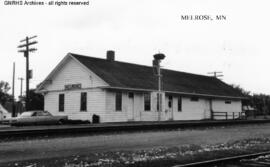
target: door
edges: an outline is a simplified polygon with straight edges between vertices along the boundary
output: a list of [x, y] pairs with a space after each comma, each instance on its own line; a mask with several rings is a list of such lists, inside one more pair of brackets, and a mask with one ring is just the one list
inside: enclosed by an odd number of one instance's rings
[[205, 99], [205, 103], [204, 114], [204, 119], [210, 119], [211, 117], [211, 103], [210, 105], [211, 101], [210, 99]]
[[134, 93], [133, 92], [129, 92], [128, 95], [128, 102], [127, 113], [128, 121], [134, 121]]
[[168, 110], [166, 114], [166, 120], [173, 120], [173, 97], [172, 96], [168, 96]]

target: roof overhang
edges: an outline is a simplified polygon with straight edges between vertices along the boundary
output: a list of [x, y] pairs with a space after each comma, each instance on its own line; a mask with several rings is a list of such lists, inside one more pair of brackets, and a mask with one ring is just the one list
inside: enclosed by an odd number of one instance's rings
[[[167, 90], [161, 92], [165, 92], [167, 94], [172, 94], [184, 96], [190, 97], [191, 96], [197, 96], [207, 98], [211, 98], [226, 99], [230, 99], [239, 100], [248, 99], [248, 97], [229, 96], [219, 95], [208, 94], [194, 93], [185, 92], [171, 91], [165, 91]], [[159, 90], [149, 89], [132, 88], [122, 87], [113, 87], [107, 86], [109, 87], [100, 87], [102, 88], [110, 90], [116, 90], [129, 91], [146, 92], [156, 92]]]
[[35, 93], [36, 91], [36, 93], [40, 93], [44, 92], [41, 90], [45, 87], [43, 86], [49, 82], [47, 81], [51, 81], [51, 79], [55, 74], [58, 70], [59, 69], [63, 66], [63, 65], [68, 59], [69, 57], [70, 59], [70, 54], [67, 54], [57, 65], [49, 74], [36, 89]]

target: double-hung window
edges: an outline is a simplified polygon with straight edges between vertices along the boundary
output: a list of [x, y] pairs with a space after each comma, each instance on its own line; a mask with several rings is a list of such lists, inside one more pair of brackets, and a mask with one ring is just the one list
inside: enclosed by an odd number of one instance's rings
[[122, 93], [120, 92], [116, 92], [115, 99], [115, 110], [117, 111], [121, 111], [122, 109]]
[[150, 93], [145, 93], [144, 96], [144, 110], [146, 111], [150, 111], [151, 109], [151, 98]]
[[86, 92], [82, 92], [81, 95], [80, 107], [80, 111], [87, 111], [87, 93]]
[[178, 97], [178, 112], [181, 112], [182, 110], [182, 98], [180, 97]]
[[58, 109], [59, 107], [59, 112], [64, 112], [64, 107], [65, 99], [65, 95], [63, 94], [59, 94], [59, 102]]

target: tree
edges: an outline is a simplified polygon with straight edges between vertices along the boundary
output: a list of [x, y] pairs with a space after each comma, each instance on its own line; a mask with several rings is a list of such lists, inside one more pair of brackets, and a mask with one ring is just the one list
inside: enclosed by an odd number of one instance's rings
[[252, 97], [250, 91], [247, 91], [239, 86], [240, 85], [236, 85], [232, 84], [231, 86], [237, 91], [241, 94], [247, 97], [247, 99], [242, 100], [242, 105], [245, 106], [250, 106], [248, 105], [252, 106], [252, 99], [251, 101]]
[[252, 97], [252, 106], [256, 108], [257, 109], [259, 114], [266, 114], [268, 113], [269, 115], [270, 103], [270, 97], [269, 95], [261, 94], [254, 94]]
[[12, 101], [12, 97], [9, 93], [8, 95], [8, 92], [10, 89], [9, 83], [4, 81], [0, 81], [0, 103], [3, 104], [4, 104], [8, 101]]
[[31, 89], [30, 91], [29, 89], [29, 110], [43, 110], [44, 108], [44, 99], [43, 95], [39, 94], [35, 92], [35, 89]]
[[246, 90], [240, 87], [240, 85], [236, 85], [232, 84], [231, 86], [237, 91], [246, 96], [250, 96], [251, 91], [250, 93], [250, 91], [246, 91]]
[[248, 106], [248, 105], [254, 107], [256, 109], [256, 113], [260, 115], [263, 115], [270, 114], [270, 110], [269, 112], [270, 106], [270, 95], [262, 94], [255, 94], [251, 95], [250, 91], [247, 91], [242, 88], [238, 85], [231, 85], [233, 88], [247, 97], [249, 98], [247, 99], [242, 101], [242, 104]]

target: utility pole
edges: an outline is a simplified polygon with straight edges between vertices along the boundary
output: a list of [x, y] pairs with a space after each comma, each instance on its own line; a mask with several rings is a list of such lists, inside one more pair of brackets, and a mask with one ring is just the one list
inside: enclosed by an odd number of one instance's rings
[[17, 79], [19, 79], [21, 83], [20, 90], [20, 97], [22, 97], [22, 96], [23, 82], [24, 78], [20, 77]]
[[30, 48], [30, 46], [35, 44], [38, 42], [36, 41], [31, 42], [28, 40], [30, 40], [37, 37], [38, 36], [34, 36], [30, 37], [27, 37], [19, 42], [26, 42], [23, 44], [18, 46], [18, 48], [25, 48], [22, 50], [17, 51], [19, 52], [23, 52], [24, 54], [25, 59], [26, 57], [26, 93], [25, 106], [26, 112], [29, 108], [29, 79], [33, 78], [32, 77], [31, 74], [32, 76], [32, 72], [33, 71], [29, 70], [29, 52], [33, 52], [37, 50], [36, 48]]
[[12, 85], [12, 94], [13, 100], [15, 96], [14, 96], [15, 82], [15, 62], [13, 62], [13, 72]]
[[162, 59], [163, 60], [165, 57], [165, 55], [161, 53], [157, 53], [159, 54], [155, 54], [154, 57], [153, 63], [155, 74], [157, 75], [158, 79], [158, 85], [157, 102], [158, 117], [158, 121], [162, 120], [161, 119], [162, 104], [162, 100], [161, 83], [161, 77], [162, 79], [160, 64]]
[[12, 117], [15, 117], [15, 96], [14, 93], [15, 95], [14, 89], [15, 91], [15, 62], [13, 62], [13, 71], [12, 86]]
[[218, 78], [224, 76], [223, 73], [224, 72], [218, 71], [212, 71], [214, 72], [209, 72], [207, 73], [213, 75], [213, 77]]

